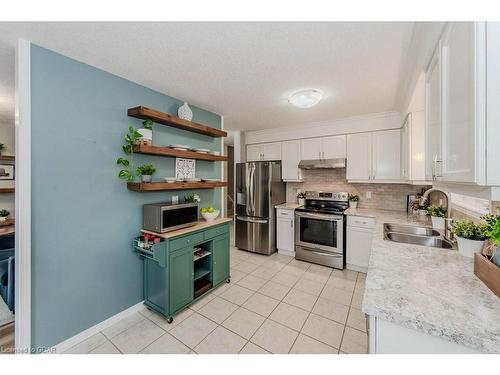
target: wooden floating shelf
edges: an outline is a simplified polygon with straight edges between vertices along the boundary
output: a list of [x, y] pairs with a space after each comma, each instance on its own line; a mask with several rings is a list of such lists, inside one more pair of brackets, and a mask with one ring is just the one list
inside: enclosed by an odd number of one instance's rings
[[15, 160], [15, 156], [11, 155], [0, 155], [0, 160], [7, 161], [13, 161]]
[[227, 156], [215, 155], [190, 151], [175, 150], [171, 148], [167, 147], [152, 146], [142, 145], [135, 145], [134, 148], [134, 152], [140, 154], [145, 154], [161, 156], [170, 157], [175, 157], [192, 159], [212, 161], [226, 161], [228, 160]]
[[6, 194], [7, 193], [15, 193], [15, 188], [13, 187], [11, 188], [0, 188], [0, 194], [2, 193]]
[[126, 187], [130, 190], [140, 192], [156, 191], [175, 190], [205, 189], [218, 188], [227, 186], [227, 182], [188, 182], [170, 183], [162, 182], [140, 183], [129, 182]]
[[128, 116], [129, 116], [145, 120], [149, 119], [156, 123], [165, 125], [213, 137], [227, 137], [227, 132], [204, 125], [182, 119], [160, 111], [141, 106], [128, 109]]

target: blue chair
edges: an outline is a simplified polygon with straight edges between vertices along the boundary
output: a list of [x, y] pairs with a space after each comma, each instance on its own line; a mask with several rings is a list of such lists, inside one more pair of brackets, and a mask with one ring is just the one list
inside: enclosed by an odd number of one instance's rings
[[[0, 261], [0, 295], [4, 300], [10, 310], [14, 313], [15, 307], [14, 289], [15, 263], [15, 258], [13, 254], [7, 258]], [[6, 251], [1, 251], [0, 253], [2, 257], [5, 256]]]

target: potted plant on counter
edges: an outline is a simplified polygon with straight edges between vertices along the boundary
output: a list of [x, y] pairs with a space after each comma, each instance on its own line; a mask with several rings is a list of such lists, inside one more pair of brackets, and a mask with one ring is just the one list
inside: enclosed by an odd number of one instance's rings
[[3, 209], [1, 210], [0, 211], [0, 222], [2, 222], [6, 221], [8, 216], [9, 216], [10, 212], [4, 209]]
[[457, 221], [452, 224], [452, 232], [457, 237], [459, 253], [464, 256], [473, 258], [475, 253], [480, 253], [482, 250], [486, 240], [488, 237], [488, 232], [490, 228], [488, 224], [477, 224], [471, 221]]
[[431, 216], [432, 226], [437, 229], [444, 229], [445, 227], [445, 218], [447, 214], [447, 210], [444, 206], [440, 205], [441, 206], [431, 206], [427, 207], [427, 213]]
[[141, 176], [141, 182], [146, 183], [148, 183], [152, 181], [152, 175], [156, 172], [156, 168], [151, 164], [146, 164], [139, 166], [137, 169], [137, 174]]
[[483, 254], [499, 267], [500, 267], [500, 215], [490, 215], [492, 214], [481, 217], [485, 220], [489, 227], [489, 229], [487, 232], [488, 239], [488, 243], [483, 250]]
[[301, 192], [300, 192], [297, 194], [298, 204], [302, 206], [305, 205], [305, 200], [306, 196], [305, 193]]
[[353, 209], [357, 208], [358, 203], [359, 199], [359, 196], [355, 194], [349, 194], [348, 196], [349, 204], [349, 208], [353, 208]]

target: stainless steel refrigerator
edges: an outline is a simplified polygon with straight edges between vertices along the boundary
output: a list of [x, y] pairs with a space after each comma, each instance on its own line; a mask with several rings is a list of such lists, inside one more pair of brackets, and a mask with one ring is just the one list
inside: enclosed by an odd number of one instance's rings
[[236, 209], [235, 232], [235, 245], [240, 249], [263, 254], [271, 254], [276, 251], [276, 230], [275, 205], [286, 202], [286, 186], [281, 177], [281, 163], [277, 161], [264, 161], [258, 162], [236, 163]]

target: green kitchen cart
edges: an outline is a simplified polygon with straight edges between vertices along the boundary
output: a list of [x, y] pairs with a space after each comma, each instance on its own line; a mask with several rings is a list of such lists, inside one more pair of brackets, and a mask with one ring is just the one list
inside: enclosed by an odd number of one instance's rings
[[165, 236], [161, 234], [156, 234], [163, 238], [162, 242], [155, 244], [149, 249], [140, 248], [136, 242], [134, 247], [144, 259], [144, 302], [147, 307], [165, 316], [170, 324], [173, 320], [173, 316], [187, 307], [203, 294], [225, 282], [230, 282], [230, 249], [229, 224], [226, 222], [221, 224], [205, 227], [196, 231], [196, 226], [188, 233], [183, 232], [177, 236], [172, 232]]

